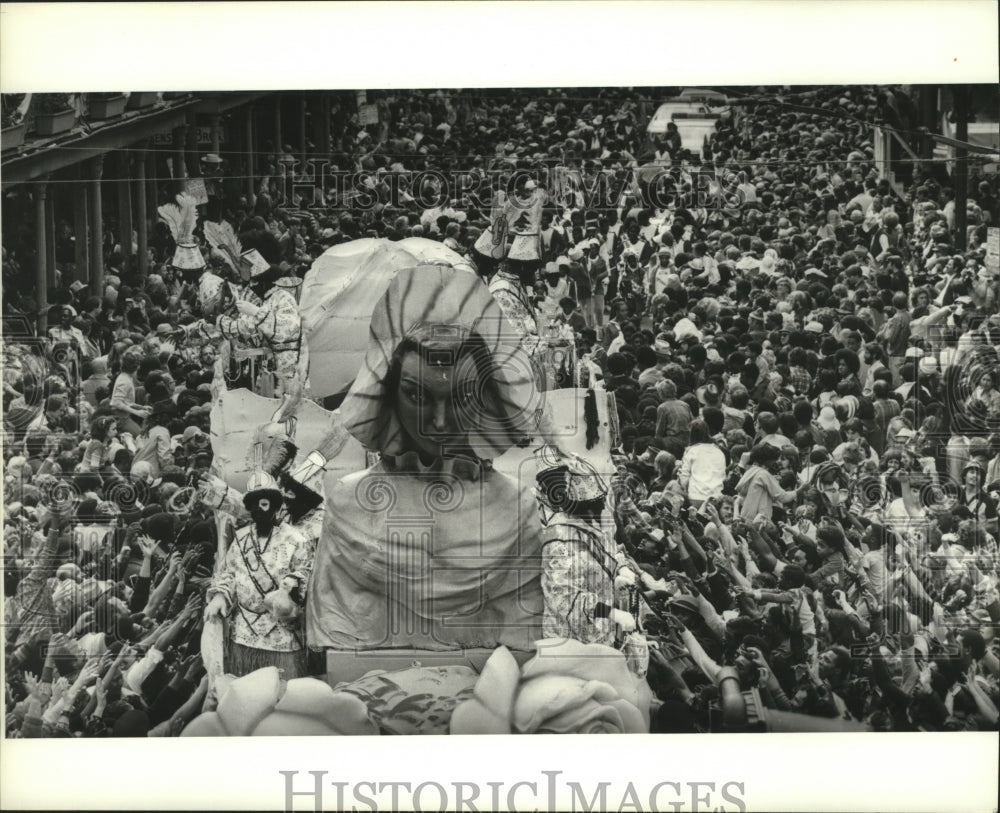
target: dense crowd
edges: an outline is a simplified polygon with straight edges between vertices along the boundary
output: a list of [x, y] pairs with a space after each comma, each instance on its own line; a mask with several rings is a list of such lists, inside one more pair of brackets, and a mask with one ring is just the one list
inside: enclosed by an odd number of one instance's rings
[[[1000, 222], [997, 176], [972, 174], [964, 251], [956, 247], [954, 192], [942, 163], [915, 163], [910, 183], [896, 186], [875, 171], [870, 122], [900, 113], [902, 94], [852, 86], [794, 94], [794, 105], [766, 92], [746, 99], [721, 118], [703, 156], [684, 151], [673, 129], [653, 140], [644, 131], [659, 95], [625, 90], [383, 94], [377, 126], [345, 119], [327, 175], [284, 184], [285, 151], [272, 149], [252, 201], [220, 183], [215, 213], [241, 231], [273, 234], [283, 273], [302, 275], [327, 247], [362, 237], [431, 237], [476, 260], [484, 278], [498, 272], [473, 247], [491, 225], [492, 188], [508, 181], [521, 190], [529, 179], [548, 192], [540, 226], [541, 259], [517, 278], [534, 315], [570, 325], [580, 364], [572, 380], [615, 393], [619, 432], [610, 500], [622, 546], [636, 566], [645, 604], [635, 620], [652, 645], [648, 679], [657, 698], [654, 731], [710, 730], [720, 670], [730, 665], [767, 708], [900, 730], [997, 729], [1000, 691], [997, 512], [1000, 475], [1000, 324], [997, 279], [984, 267], [986, 228]], [[208, 684], [198, 651], [202, 614], [217, 549], [216, 523], [195, 492], [211, 468], [209, 410], [215, 349], [199, 332], [198, 282], [171, 266], [172, 241], [161, 229], [152, 240], [149, 274], [107, 240], [106, 289], [96, 297], [61, 260], [46, 338], [4, 343], [4, 567], [7, 736], [173, 736], [201, 710]], [[10, 285], [31, 269], [29, 252], [4, 244], [4, 314], [31, 310]], [[336, 172], [363, 172], [364, 183], [345, 197]], [[224, 258], [201, 241], [209, 267], [224, 276]], [[420, 186], [401, 183], [426, 169]]]

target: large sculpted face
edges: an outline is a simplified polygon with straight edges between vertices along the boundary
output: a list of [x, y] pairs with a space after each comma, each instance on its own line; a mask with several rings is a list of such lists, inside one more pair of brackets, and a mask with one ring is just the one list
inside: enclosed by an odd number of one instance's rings
[[466, 446], [468, 422], [462, 416], [472, 416], [480, 397], [475, 363], [470, 355], [454, 360], [446, 350], [439, 356], [408, 352], [402, 357], [396, 408], [399, 421], [408, 437], [411, 448], [427, 458], [437, 458], [449, 447]]

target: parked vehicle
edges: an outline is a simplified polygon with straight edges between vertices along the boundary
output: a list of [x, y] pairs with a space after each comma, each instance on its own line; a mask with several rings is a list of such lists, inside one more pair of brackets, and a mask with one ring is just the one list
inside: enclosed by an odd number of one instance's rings
[[710, 113], [709, 108], [703, 103], [687, 100], [674, 99], [661, 104], [652, 117], [647, 127], [647, 134], [652, 135], [664, 134], [667, 129], [667, 124], [679, 114], [684, 115], [706, 115]]
[[709, 142], [716, 128], [720, 115], [707, 113], [692, 115], [678, 114], [673, 120], [677, 127], [681, 140], [682, 149], [687, 150], [694, 154], [704, 157], [704, 148]]

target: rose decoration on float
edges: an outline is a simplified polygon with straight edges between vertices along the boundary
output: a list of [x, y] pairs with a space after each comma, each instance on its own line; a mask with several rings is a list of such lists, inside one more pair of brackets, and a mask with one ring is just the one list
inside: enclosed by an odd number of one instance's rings
[[619, 733], [648, 733], [650, 693], [646, 682], [631, 673], [622, 652], [601, 644], [586, 644], [570, 639], [547, 639], [535, 643], [536, 655], [521, 668], [506, 646], [498, 648], [486, 663], [470, 699], [460, 704], [452, 714], [450, 734]]
[[326, 736], [379, 734], [378, 729], [370, 719], [365, 704], [356, 697], [335, 691], [326, 682], [313, 678], [299, 678], [283, 682], [277, 667], [266, 667], [239, 678], [221, 676], [216, 685], [219, 701], [216, 710], [201, 714], [190, 723], [180, 735], [185, 737], [210, 736]]

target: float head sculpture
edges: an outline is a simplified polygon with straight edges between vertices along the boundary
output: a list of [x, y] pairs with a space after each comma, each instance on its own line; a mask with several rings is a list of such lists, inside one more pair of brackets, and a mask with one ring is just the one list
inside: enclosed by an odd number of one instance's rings
[[368, 350], [363, 367], [340, 409], [346, 429], [364, 446], [391, 458], [412, 451], [426, 458], [453, 455], [492, 460], [528, 436], [546, 431], [544, 394], [536, 387], [537, 374], [520, 344], [521, 337], [511, 328], [483, 282], [466, 271], [445, 266], [421, 266], [401, 270], [373, 312]]

